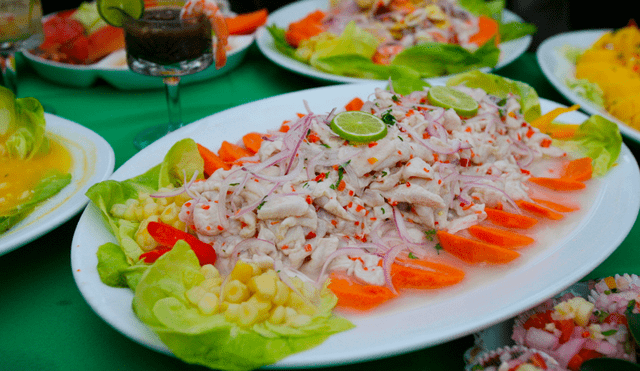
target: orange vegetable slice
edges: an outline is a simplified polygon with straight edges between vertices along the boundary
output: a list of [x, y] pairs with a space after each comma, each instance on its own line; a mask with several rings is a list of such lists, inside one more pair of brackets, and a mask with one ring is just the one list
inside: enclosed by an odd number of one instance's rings
[[516, 248], [528, 245], [534, 242], [535, 240], [528, 236], [506, 230], [478, 225], [473, 225], [468, 230], [470, 234], [484, 242], [508, 248]]
[[538, 221], [537, 219], [524, 215], [516, 214], [507, 212], [500, 210], [495, 209], [485, 208], [485, 211], [490, 221], [497, 225], [509, 228], [520, 228], [525, 229], [533, 227]]
[[438, 231], [437, 236], [443, 249], [465, 262], [474, 264], [484, 262], [496, 264], [504, 264], [512, 261], [520, 256], [518, 252], [494, 245], [459, 236], [443, 231]]

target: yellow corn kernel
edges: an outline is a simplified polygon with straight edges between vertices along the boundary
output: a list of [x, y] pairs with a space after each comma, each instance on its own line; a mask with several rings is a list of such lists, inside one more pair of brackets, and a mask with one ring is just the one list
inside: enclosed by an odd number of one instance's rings
[[179, 230], [183, 230], [183, 232], [186, 228], [186, 224], [180, 220], [178, 219], [177, 218], [171, 225], [175, 228]]
[[176, 221], [174, 220], [178, 220], [180, 209], [175, 203], [173, 203], [163, 208], [160, 214], [160, 220], [164, 223], [170, 225], [171, 225]]
[[183, 193], [174, 197], [173, 202], [174, 202], [180, 207], [182, 207], [183, 204], [192, 199], [191, 198], [186, 192], [184, 193]]
[[306, 325], [311, 322], [311, 317], [307, 315], [301, 314], [297, 315], [287, 319], [287, 325], [288, 325], [292, 327], [301, 327]]
[[247, 302], [248, 303], [256, 307], [259, 312], [263, 314], [268, 312], [271, 308], [272, 306], [272, 302], [268, 300], [265, 300], [257, 295], [253, 294], [255, 295], [251, 296]]
[[294, 309], [290, 307], [284, 307], [285, 309], [285, 320], [289, 321], [288, 320], [298, 315], [298, 312]]
[[254, 274], [254, 267], [250, 264], [240, 260], [236, 264], [230, 275], [231, 279], [239, 281], [243, 283], [247, 283]]
[[151, 236], [147, 230], [147, 226], [149, 222], [153, 221], [157, 222], [158, 220], [157, 214], [142, 221], [139, 226], [135, 236], [135, 239], [138, 245], [145, 251], [149, 251], [153, 249], [159, 245]]
[[185, 293], [186, 298], [192, 303], [194, 304], [198, 304], [199, 302], [204, 296], [207, 292], [200, 286], [194, 286]]
[[276, 282], [276, 278], [270, 275], [264, 273], [258, 276], [254, 276], [248, 281], [248, 285], [249, 289], [257, 295], [259, 295], [262, 299], [270, 301], [275, 297], [277, 290]]
[[227, 311], [229, 306], [232, 303], [230, 303], [226, 301], [221, 301], [221, 303], [219, 298], [219, 311], [223, 313]]
[[289, 298], [291, 290], [290, 289], [286, 284], [279, 280], [277, 281], [276, 282], [276, 293], [272, 300], [274, 304], [278, 305], [282, 305], [286, 304]]
[[273, 324], [280, 324], [284, 323], [285, 319], [285, 311], [286, 313], [285, 307], [281, 306], [277, 306], [272, 310], [269, 318], [268, 321]]
[[159, 197], [161, 198], [156, 198], [154, 199], [156, 204], [157, 205], [164, 208], [165, 207], [168, 205], [169, 205], [168, 199], [163, 197]]
[[250, 297], [250, 293], [248, 287], [243, 283], [236, 279], [233, 279], [224, 285], [223, 291], [224, 295], [224, 299], [232, 303], [238, 303], [242, 302], [246, 300]]
[[153, 199], [149, 198], [146, 202], [143, 207], [143, 214], [144, 218], [148, 218], [153, 215], [156, 215], [156, 210], [157, 212], [158, 208]]
[[258, 309], [254, 306], [247, 302], [242, 302], [244, 303], [239, 304], [239, 313], [238, 317], [237, 322], [240, 326], [248, 327], [252, 325], [257, 321], [259, 313], [258, 314]]
[[215, 294], [216, 296], [219, 295], [220, 289], [221, 286], [223, 281], [222, 277], [219, 277], [215, 278], [208, 278], [203, 281], [200, 285], [205, 291]]
[[197, 304], [199, 309], [203, 314], [208, 315], [215, 313], [219, 307], [218, 302], [218, 297], [211, 293], [206, 292], [201, 299]]
[[237, 322], [240, 316], [240, 305], [238, 304], [232, 303], [228, 303], [224, 311], [224, 315], [226, 320], [230, 322]]
[[127, 206], [124, 204], [114, 204], [111, 208], [110, 213], [115, 217], [120, 218], [124, 218], [125, 215], [127, 211]]
[[210, 264], [204, 264], [200, 269], [200, 273], [204, 275], [205, 279], [214, 278], [219, 278], [220, 274], [218, 270], [214, 265]]
[[308, 303], [297, 293], [291, 293], [287, 302], [286, 305], [293, 308], [300, 313], [312, 316], [316, 314], [317, 310], [314, 306]]

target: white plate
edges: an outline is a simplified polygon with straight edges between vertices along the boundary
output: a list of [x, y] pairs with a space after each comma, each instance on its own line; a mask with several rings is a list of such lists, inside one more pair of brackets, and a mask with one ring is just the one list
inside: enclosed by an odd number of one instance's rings
[[46, 131], [53, 139], [58, 141], [70, 151], [72, 158], [72, 167], [70, 171], [72, 175], [71, 183], [54, 196], [38, 205], [36, 209], [24, 219], [0, 236], [0, 255], [8, 252], [36, 239], [70, 219], [86, 206], [88, 199], [84, 194], [91, 185], [106, 179], [111, 175], [114, 169], [115, 161], [114, 151], [105, 139], [94, 132], [78, 124], [57, 116], [45, 113]]
[[[263, 54], [273, 62], [288, 70], [319, 80], [327, 82], [349, 83], [372, 82], [377, 80], [358, 78], [336, 75], [320, 71], [309, 65], [288, 57], [283, 54], [276, 48], [272, 37], [268, 30], [263, 26], [257, 30], [256, 43]], [[276, 24], [278, 27], [286, 29], [290, 23], [300, 19], [309, 13], [317, 9], [328, 9], [329, 0], [302, 0], [287, 5], [270, 14], [266, 25]], [[500, 60], [494, 69], [503, 67], [514, 61], [527, 50], [532, 40], [532, 36], [526, 36], [500, 44], [501, 54]], [[522, 22], [522, 18], [507, 10], [503, 11], [503, 22], [515, 21]], [[431, 83], [443, 83], [447, 77], [427, 79]], [[484, 68], [483, 71], [490, 72], [491, 68]]]
[[573, 92], [565, 83], [565, 78], [575, 78], [575, 65], [570, 61], [566, 59], [561, 50], [566, 46], [577, 47], [583, 49], [587, 49], [606, 32], [611, 30], [601, 29], [603, 30], [590, 30], [569, 32], [556, 35], [545, 40], [539, 47], [536, 53], [537, 59], [543, 73], [553, 86], [567, 99], [575, 104], [579, 104], [582, 110], [592, 115], [597, 114], [601, 115], [618, 124], [621, 134], [640, 143], [640, 131], [633, 128], [611, 115], [603, 109]]
[[[394, 307], [359, 316], [347, 315], [356, 325], [355, 329], [335, 335], [316, 348], [291, 356], [277, 363], [274, 367], [315, 367], [358, 362], [402, 353], [448, 341], [466, 335], [504, 320], [550, 297], [582, 278], [609, 256], [629, 232], [640, 209], [640, 173], [636, 162], [628, 147], [624, 147], [617, 165], [601, 180], [592, 180], [581, 212], [563, 229], [555, 228], [547, 243], [541, 243], [539, 247], [521, 250], [524, 255], [507, 266], [469, 269], [465, 282], [444, 291], [424, 293], [424, 297], [400, 298]], [[374, 87], [387, 84], [378, 82], [374, 84], [358, 84], [336, 85], [286, 94], [250, 103], [224, 111], [195, 122], [172, 133], [139, 152], [113, 174], [112, 179], [121, 181], [140, 174], [159, 163], [173, 143], [180, 139], [189, 137], [210, 148], [218, 148], [223, 139], [233, 142], [238, 141], [243, 133], [277, 128], [283, 120], [292, 118], [296, 112], [306, 112], [303, 100], [308, 101], [311, 111], [325, 113], [336, 107], [341, 108], [355, 96], [365, 99], [374, 91]], [[101, 282], [97, 272], [97, 248], [104, 243], [116, 241], [104, 224], [98, 208], [91, 203], [82, 215], [73, 238], [71, 260], [75, 280], [83, 296], [96, 313], [121, 333], [139, 343], [157, 351], [171, 354], [155, 334], [136, 318], [131, 307], [133, 294], [130, 290], [108, 287]], [[571, 122], [582, 122], [586, 117], [580, 112], [572, 112], [564, 118]], [[543, 99], [542, 107], [545, 112], [559, 105]], [[473, 278], [491, 272], [480, 285]], [[243, 123], [240, 131], [234, 123]]]
[[[134, 73], [126, 66], [126, 54], [123, 48], [112, 53], [94, 64], [86, 65], [74, 65], [66, 63], [61, 63], [45, 59], [26, 51], [22, 52], [23, 56], [41, 77], [63, 85], [82, 88], [86, 88], [95, 84], [98, 79], [102, 79], [118, 89], [129, 90], [164, 88], [162, 78]], [[213, 66], [197, 73], [180, 77], [183, 85], [206, 80], [222, 75], [236, 68], [244, 58], [249, 47], [253, 43], [255, 36], [251, 35], [236, 35], [230, 36], [228, 41], [230, 49], [227, 53], [227, 62], [222, 68], [217, 69]], [[44, 22], [55, 13], [43, 18]]]

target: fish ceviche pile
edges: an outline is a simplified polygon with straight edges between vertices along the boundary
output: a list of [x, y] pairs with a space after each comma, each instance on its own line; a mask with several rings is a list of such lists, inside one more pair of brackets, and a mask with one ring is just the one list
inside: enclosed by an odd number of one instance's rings
[[524, 168], [543, 156], [561, 158], [566, 152], [550, 144], [550, 136], [541, 133], [524, 120], [516, 96], [501, 101], [479, 89], [459, 88], [479, 102], [478, 114], [471, 118], [463, 119], [453, 110], [429, 105], [426, 90], [403, 96], [379, 88], [362, 108], [388, 122], [387, 137], [366, 144], [354, 145], [337, 135], [329, 126], [333, 114], [309, 113], [289, 123], [288, 132], [269, 132], [256, 155], [241, 166], [216, 171], [205, 182], [193, 182], [186, 189], [194, 198], [182, 206], [179, 218], [196, 233], [201, 240], [213, 245], [222, 264], [233, 264], [237, 258], [258, 263], [276, 261], [322, 283], [329, 272], [345, 272], [362, 283], [392, 287], [390, 266], [402, 252], [437, 259], [436, 240], [426, 231], [445, 230], [452, 234], [476, 224], [486, 218], [485, 208], [508, 204], [516, 207], [515, 200], [528, 199], [527, 180], [530, 174]]
[[[534, 123], [551, 131], [553, 118], [569, 109], [561, 109], [540, 117], [539, 108], [519, 96], [537, 97], [529, 87], [492, 75], [474, 71], [459, 78], [509, 87], [515, 92], [499, 97], [479, 88], [456, 87], [429, 87], [403, 95], [392, 89], [376, 88], [365, 102], [356, 97], [343, 108], [316, 114], [305, 101], [307, 112], [282, 123], [280, 129], [244, 135], [241, 145], [223, 141], [217, 154], [189, 138], [175, 142], [161, 163], [141, 175], [121, 182], [110, 180], [94, 185], [86, 194], [101, 210], [118, 243], [107, 243], [98, 248], [98, 272], [104, 284], [134, 290], [133, 310], [140, 320], [153, 329], [174, 354], [185, 361], [223, 369], [249, 369], [276, 362], [291, 354], [316, 346], [330, 335], [353, 327], [352, 323], [332, 312], [335, 307], [360, 311], [374, 309], [410, 290], [444, 288], [464, 281], [466, 267], [508, 263], [521, 256], [517, 249], [534, 242], [533, 237], [512, 230], [529, 228], [542, 219], [558, 220], [574, 209], [543, 197], [544, 191], [531, 198], [531, 187], [562, 189], [564, 194], [586, 188], [585, 181], [614, 164], [622, 144], [616, 125], [610, 122], [590, 119], [570, 129], [578, 133], [586, 124], [599, 128], [599, 135], [614, 132], [613, 150], [604, 149], [599, 140], [597, 154], [610, 153], [605, 162], [586, 157], [573, 159], [565, 151], [553, 145], [551, 137], [525, 120], [525, 114], [539, 117]], [[555, 179], [532, 166], [543, 161], [555, 162], [563, 169]], [[349, 130], [361, 128], [368, 119], [376, 130], [371, 136]], [[589, 147], [586, 139], [579, 144]]]

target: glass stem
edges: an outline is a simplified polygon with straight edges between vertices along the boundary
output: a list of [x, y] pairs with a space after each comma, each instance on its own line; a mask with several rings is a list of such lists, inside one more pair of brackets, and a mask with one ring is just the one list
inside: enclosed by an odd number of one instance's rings
[[180, 77], [176, 76], [170, 77], [164, 77], [163, 79], [165, 86], [166, 97], [168, 109], [168, 115], [169, 119], [168, 126], [168, 132], [171, 132], [183, 126], [179, 91], [179, 87]]
[[15, 55], [12, 51], [7, 53], [3, 53], [0, 56], [0, 60], [3, 80], [2, 85], [9, 89], [17, 96], [17, 79], [16, 68]]

